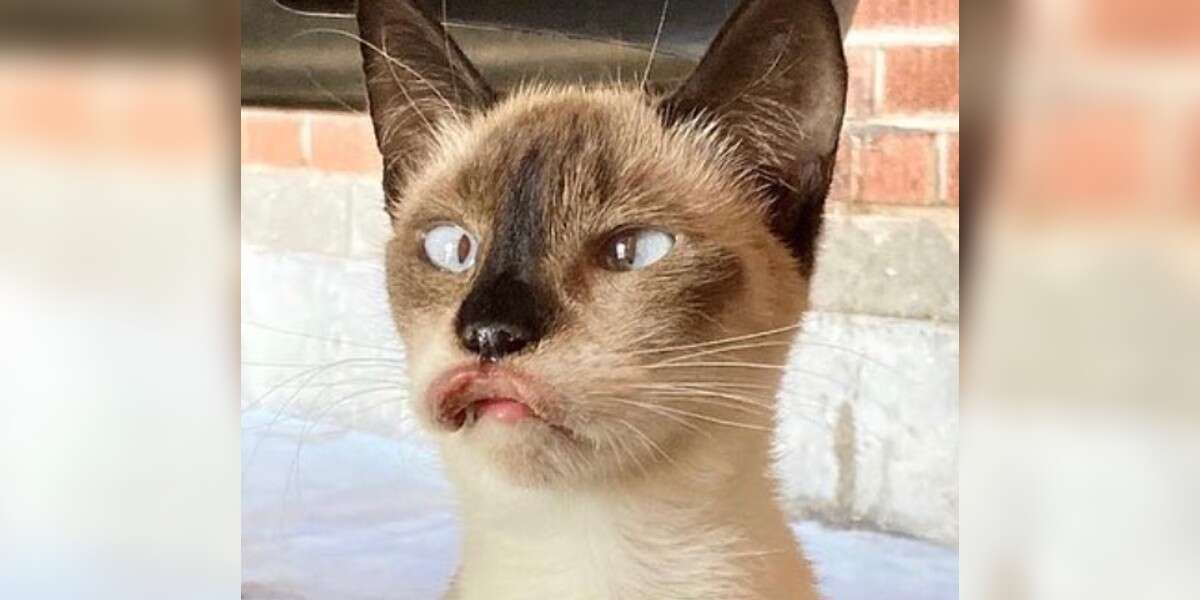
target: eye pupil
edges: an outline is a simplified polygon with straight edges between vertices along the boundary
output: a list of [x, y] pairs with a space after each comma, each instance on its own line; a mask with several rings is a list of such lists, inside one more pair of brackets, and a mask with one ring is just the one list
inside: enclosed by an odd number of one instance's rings
[[617, 266], [628, 269], [634, 265], [637, 254], [637, 237], [634, 235], [627, 235], [620, 238], [616, 241], [613, 249], [615, 262]]
[[609, 239], [604, 254], [604, 266], [610, 270], [627, 271], [642, 269], [662, 259], [671, 249], [674, 244], [674, 236], [662, 230], [650, 228], [642, 228], [624, 231]]
[[463, 234], [460, 238], [457, 245], [457, 258], [460, 263], [464, 263], [470, 255], [471, 247], [471, 240], [467, 235]]
[[426, 260], [435, 267], [453, 273], [463, 273], [474, 265], [475, 259], [476, 243], [471, 234], [458, 225], [450, 224], [438, 224], [423, 233], [423, 249]]

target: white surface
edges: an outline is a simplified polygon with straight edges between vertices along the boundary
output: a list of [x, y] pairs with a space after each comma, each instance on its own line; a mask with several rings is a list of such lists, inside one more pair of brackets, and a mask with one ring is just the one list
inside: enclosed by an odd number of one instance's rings
[[[243, 414], [243, 577], [246, 599], [342, 600], [438, 598], [457, 561], [458, 532], [451, 491], [441, 475], [435, 452], [424, 439], [412, 434], [393, 439], [340, 429], [258, 410]], [[937, 600], [958, 598], [957, 550], [909, 539], [870, 532], [832, 530], [814, 522], [801, 522], [794, 526], [820, 576], [824, 592], [830, 600]]]

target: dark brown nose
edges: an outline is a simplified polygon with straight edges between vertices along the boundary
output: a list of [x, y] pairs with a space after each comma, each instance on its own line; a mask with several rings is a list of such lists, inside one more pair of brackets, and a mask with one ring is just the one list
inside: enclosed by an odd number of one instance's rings
[[463, 347], [486, 360], [494, 361], [527, 350], [540, 341], [547, 330], [552, 317], [546, 294], [514, 272], [496, 274], [485, 273], [476, 284], [459, 309], [455, 325], [457, 335]]
[[464, 347], [486, 360], [495, 361], [507, 355], [518, 353], [533, 341], [531, 332], [524, 327], [513, 323], [492, 322], [488, 323], [473, 323], [464, 328], [461, 333], [461, 342]]

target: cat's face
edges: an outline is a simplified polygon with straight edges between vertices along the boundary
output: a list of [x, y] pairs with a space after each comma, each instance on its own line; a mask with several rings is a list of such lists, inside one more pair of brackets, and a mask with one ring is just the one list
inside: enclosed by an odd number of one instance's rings
[[[720, 154], [718, 143], [691, 128], [668, 129], [640, 94], [598, 91], [532, 92], [509, 99], [486, 114], [450, 128], [426, 168], [415, 174], [394, 211], [395, 236], [387, 250], [389, 289], [395, 319], [406, 342], [417, 410], [430, 427], [520, 477], [559, 477], [569, 473], [632, 468], [685, 441], [681, 439], [713, 424], [696, 415], [766, 427], [770, 424], [767, 408], [709, 397], [708, 404], [687, 399], [689, 390], [708, 390], [768, 403], [771, 396], [752, 386], [768, 388], [776, 373], [732, 368], [689, 368], [685, 357], [704, 350], [659, 351], [778, 328], [796, 320], [806, 298], [805, 280], [787, 248], [772, 236], [753, 197], [754, 190]], [[749, 351], [694, 356], [699, 362], [735, 361], [779, 365], [785, 348], [778, 344]], [[532, 415], [511, 422], [484, 408], [483, 400], [507, 396], [527, 405]], [[509, 347], [487, 348], [479, 328], [500, 327]]]
[[[359, 2], [372, 111], [385, 162], [385, 185], [394, 232], [386, 253], [388, 289], [394, 319], [406, 345], [415, 412], [442, 441], [449, 461], [480, 466], [513, 482], [536, 485], [634, 475], [714, 433], [763, 435], [772, 425], [773, 394], [796, 321], [804, 309], [820, 212], [837, 137], [813, 154], [811, 140], [782, 142], [761, 117], [720, 122], [713, 104], [742, 102], [747, 96], [723, 97], [709, 89], [682, 91], [663, 99], [610, 88], [530, 88], [499, 100], [425, 15], [404, 4]], [[836, 108], [817, 109], [809, 132], [797, 107], [769, 106], [798, 127], [797, 138], [830, 138], [818, 121], [839, 123], [845, 82], [839, 46], [834, 47], [832, 96]], [[773, 138], [738, 139], [750, 130]]]

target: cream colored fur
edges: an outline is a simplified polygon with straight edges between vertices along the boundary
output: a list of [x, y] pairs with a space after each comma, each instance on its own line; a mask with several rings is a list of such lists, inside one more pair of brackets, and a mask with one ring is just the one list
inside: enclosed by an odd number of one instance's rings
[[665, 461], [653, 465], [653, 473], [636, 481], [594, 485], [586, 489], [542, 490], [516, 487], [480, 468], [478, 461], [448, 444], [444, 453], [461, 495], [465, 530], [462, 564], [447, 598], [455, 600], [548, 598], [563, 599], [816, 599], [811, 573], [773, 496], [774, 482], [768, 477], [767, 440], [763, 433], [727, 430], [675, 459], [679, 466]]

